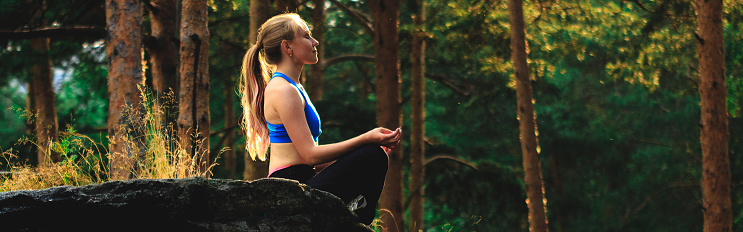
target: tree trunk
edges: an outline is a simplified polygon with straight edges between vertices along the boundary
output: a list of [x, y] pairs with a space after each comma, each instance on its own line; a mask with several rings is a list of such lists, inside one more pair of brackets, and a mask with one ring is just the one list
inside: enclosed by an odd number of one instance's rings
[[[141, 153], [141, 149], [133, 149], [132, 144], [127, 143], [127, 138], [139, 138], [139, 136], [128, 134], [136, 130], [131, 129], [133, 118], [141, 108], [141, 92], [137, 86], [144, 83], [142, 67], [142, 8], [141, 1], [135, 0], [106, 0], [106, 11], [108, 39], [106, 49], [109, 63], [108, 74], [109, 107], [108, 128], [110, 144], [109, 149], [110, 170], [112, 179], [129, 179], [133, 162]], [[132, 110], [128, 115], [122, 112], [124, 110]]]
[[700, 138], [702, 150], [703, 171], [702, 176], [704, 232], [713, 232], [732, 231], [732, 216], [730, 188], [730, 169], [728, 147], [729, 140], [728, 115], [726, 104], [726, 93], [724, 48], [722, 14], [723, 0], [696, 0], [699, 39], [698, 46], [700, 85], [699, 89], [701, 101], [701, 133]]
[[[374, 34], [373, 42], [375, 51], [376, 85], [376, 116], [378, 126], [393, 129], [402, 126], [401, 104], [400, 85], [398, 43], [398, 23], [400, 2], [396, 0], [372, 0], [368, 3], [373, 20]], [[402, 167], [402, 150], [398, 148], [389, 152], [389, 166], [385, 181], [385, 186], [382, 193], [380, 206], [383, 210], [380, 214], [383, 227], [390, 231], [400, 231], [404, 230], [402, 199], [403, 178]]]
[[33, 77], [32, 79], [28, 81], [27, 86], [28, 94], [27, 92], [26, 105], [26, 109], [24, 113], [25, 113], [26, 117], [26, 134], [29, 135], [34, 135], [35, 133], [35, 126], [36, 128], [34, 121], [33, 116], [35, 109], [35, 102], [33, 97], [34, 95], [34, 88]]
[[311, 11], [313, 27], [312, 36], [320, 43], [316, 46], [318, 59], [318, 64], [310, 66], [311, 71], [306, 83], [309, 90], [310, 99], [317, 101], [322, 100], [323, 92], [323, 80], [326, 67], [325, 67], [324, 37], [326, 29], [325, 22], [325, 11], [324, 6], [325, 0], [311, 0], [315, 6]]
[[[271, 9], [270, 1], [266, 0], [250, 0], [250, 31], [249, 40], [251, 45], [256, 44], [257, 42], [257, 33], [260, 26], [271, 17], [270, 9]], [[246, 149], [244, 156], [245, 168], [243, 175], [244, 180], [250, 181], [265, 177], [268, 175], [268, 161], [252, 160]]]
[[411, 158], [409, 192], [411, 194], [410, 201], [410, 212], [409, 231], [414, 232], [423, 231], [424, 227], [424, 182], [425, 168], [424, 164], [425, 150], [424, 144], [425, 130], [425, 49], [426, 45], [425, 26], [425, 1], [421, 0], [416, 0], [413, 18], [414, 30], [412, 40], [411, 65], [411, 79], [412, 84], [411, 97], [411, 135], [410, 154]]
[[52, 82], [52, 64], [49, 56], [50, 42], [50, 38], [37, 38], [30, 41], [32, 51], [38, 55], [38, 57], [32, 66], [32, 77], [31, 86], [35, 89], [31, 90], [34, 106], [33, 110], [38, 149], [37, 154], [39, 165], [61, 161], [60, 154], [52, 150], [53, 142], [58, 142], [58, 123], [56, 113], [55, 95]]
[[209, 146], [210, 125], [209, 102], [209, 81], [208, 68], [209, 34], [207, 22], [208, 4], [206, 0], [184, 0], [181, 7], [180, 50], [180, 73], [179, 107], [178, 126], [181, 145], [188, 155], [198, 163], [199, 173], [205, 174], [205, 172], [210, 165]]
[[[225, 96], [224, 110], [225, 116], [224, 123], [225, 129], [233, 125], [237, 124], [235, 116], [234, 101], [235, 90], [234, 86], [234, 82], [232, 78], [227, 78], [225, 81], [225, 86], [223, 92]], [[232, 179], [236, 179], [236, 155], [234, 147], [235, 130], [225, 130], [225, 136], [224, 140], [225, 146], [229, 149], [224, 152], [224, 164], [228, 174], [228, 178]]]
[[512, 59], [514, 67], [514, 72], [516, 80], [517, 102], [517, 112], [520, 128], [520, 136], [523, 158], [523, 165], [525, 174], [524, 178], [527, 195], [527, 205], [529, 210], [529, 214], [528, 218], [531, 232], [544, 232], [548, 230], [547, 225], [546, 209], [544, 199], [544, 192], [541, 171], [541, 166], [538, 154], [538, 143], [536, 133], [537, 128], [533, 103], [532, 90], [528, 66], [526, 59], [523, 11], [522, 6], [523, 4], [521, 0], [509, 0], [508, 4], [511, 33], [511, 39]]
[[163, 99], [166, 95], [172, 91], [172, 95], [168, 96], [174, 98], [178, 90], [178, 78], [177, 71], [178, 59], [177, 48], [178, 44], [173, 41], [176, 36], [177, 22], [176, 0], [152, 0], [151, 3], [155, 9], [150, 9], [150, 23], [153, 39], [152, 43], [148, 46], [150, 57], [150, 68], [152, 76], [153, 87], [155, 94], [155, 107], [162, 110], [164, 114], [164, 122], [166, 127], [175, 123], [175, 117], [168, 106], [162, 107], [164, 100], [172, 100], [169, 102], [177, 102], [176, 99]]

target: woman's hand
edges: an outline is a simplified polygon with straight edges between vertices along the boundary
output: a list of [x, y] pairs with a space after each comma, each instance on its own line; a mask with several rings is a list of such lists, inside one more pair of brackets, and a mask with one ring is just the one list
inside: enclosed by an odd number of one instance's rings
[[397, 129], [393, 131], [385, 128], [376, 128], [366, 133], [368, 137], [370, 143], [375, 143], [381, 145], [385, 151], [385, 152], [389, 153], [390, 150], [394, 149], [399, 146], [402, 135], [402, 131], [401, 128], [397, 128]]

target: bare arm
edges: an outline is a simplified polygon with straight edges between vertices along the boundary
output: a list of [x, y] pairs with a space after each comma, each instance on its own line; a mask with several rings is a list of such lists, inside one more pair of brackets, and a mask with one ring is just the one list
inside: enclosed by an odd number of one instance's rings
[[317, 145], [314, 141], [304, 115], [304, 103], [296, 90], [291, 86], [287, 85], [276, 89], [277, 93], [270, 93], [284, 97], [274, 98], [273, 107], [277, 112], [291, 139], [294, 146], [301, 157], [312, 166], [329, 162], [335, 160], [341, 156], [363, 145], [373, 143], [379, 144], [383, 146], [393, 147], [398, 145], [401, 137], [401, 131], [399, 128], [394, 131], [383, 128], [377, 128], [353, 138], [341, 142], [324, 145]]

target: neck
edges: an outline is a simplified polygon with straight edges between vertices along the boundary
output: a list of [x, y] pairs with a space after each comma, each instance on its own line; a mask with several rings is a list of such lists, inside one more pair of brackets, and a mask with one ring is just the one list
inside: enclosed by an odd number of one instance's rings
[[276, 72], [279, 72], [284, 74], [296, 83], [300, 83], [299, 81], [301, 73], [302, 73], [303, 65], [296, 66], [294, 65], [285, 65], [279, 64], [277, 67]]

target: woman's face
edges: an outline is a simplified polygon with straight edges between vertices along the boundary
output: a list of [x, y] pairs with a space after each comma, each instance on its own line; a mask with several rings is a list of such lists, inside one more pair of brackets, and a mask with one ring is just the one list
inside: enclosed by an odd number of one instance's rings
[[298, 61], [304, 64], [315, 64], [318, 62], [317, 51], [316, 46], [320, 43], [311, 36], [308, 30], [300, 29], [297, 33], [294, 39], [291, 43], [292, 57]]

